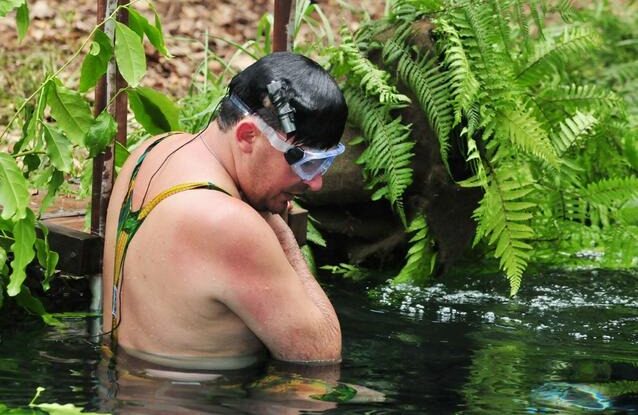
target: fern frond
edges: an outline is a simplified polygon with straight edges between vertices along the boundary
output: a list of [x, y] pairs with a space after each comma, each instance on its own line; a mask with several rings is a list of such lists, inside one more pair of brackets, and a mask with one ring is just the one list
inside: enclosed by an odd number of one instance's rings
[[538, 34], [541, 39], [544, 39], [545, 37], [543, 30], [544, 30], [544, 6], [541, 1], [537, 0], [531, 0], [529, 6], [532, 17], [538, 31]]
[[602, 74], [602, 79], [606, 81], [612, 81], [620, 83], [624, 83], [636, 78], [638, 75], [638, 59], [633, 61], [620, 63], [611, 65], [605, 68]]
[[468, 138], [467, 143], [467, 156], [466, 160], [474, 174], [474, 176], [468, 179], [456, 183], [462, 187], [487, 187], [488, 183], [488, 180], [478, 147], [476, 142], [473, 138]]
[[496, 258], [500, 258], [500, 268], [504, 270], [510, 282], [511, 295], [515, 294], [519, 289], [522, 276], [529, 260], [531, 247], [526, 241], [533, 237], [533, 231], [529, 224], [532, 215], [529, 211], [537, 205], [533, 203], [525, 201], [525, 197], [533, 191], [532, 183], [516, 177], [516, 171], [515, 166], [502, 166], [497, 170], [493, 171], [489, 178], [490, 182], [483, 197], [473, 215], [478, 224], [474, 244], [483, 239], [487, 239], [489, 245], [496, 245], [494, 254]]
[[556, 7], [556, 9], [560, 14], [562, 19], [566, 22], [570, 22], [574, 20], [575, 12], [572, 4], [572, 0], [561, 0]]
[[601, 44], [601, 39], [598, 33], [591, 29], [583, 27], [575, 27], [571, 28], [566, 28], [559, 40], [551, 39], [536, 44], [535, 52], [530, 60], [524, 62], [523, 66], [519, 69], [516, 79], [527, 85], [537, 84], [540, 80], [553, 74], [572, 58], [590, 53]]
[[547, 88], [538, 99], [540, 105], [552, 105], [566, 109], [567, 111], [596, 109], [617, 108], [623, 100], [611, 90], [594, 85], [578, 85], [572, 84], [568, 86], [562, 85], [557, 88]]
[[551, 135], [552, 144], [558, 155], [561, 156], [570, 148], [593, 128], [597, 124], [598, 120], [590, 113], [584, 113], [577, 112], [577, 113], [561, 122], [558, 127], [558, 131], [554, 131]]
[[446, 166], [448, 161], [449, 143], [449, 137], [452, 126], [452, 108], [450, 104], [448, 84], [450, 83], [446, 75], [440, 72], [436, 58], [426, 55], [417, 62], [412, 56], [412, 52], [407, 44], [407, 39], [411, 34], [410, 24], [399, 27], [395, 34], [385, 45], [383, 51], [384, 61], [389, 64], [397, 62], [397, 71], [399, 78], [416, 96], [429, 124], [438, 138], [441, 157]]
[[510, 26], [511, 18], [507, 9], [511, 7], [510, 0], [502, 0], [500, 1], [491, 1], [490, 4], [492, 7], [493, 15], [500, 17], [496, 19], [498, 29], [502, 44], [504, 45], [505, 52], [510, 60], [512, 59], [513, 50], [512, 39], [512, 31]]
[[623, 205], [629, 201], [638, 198], [638, 178], [634, 177], [627, 177], [625, 178], [618, 178], [604, 179], [590, 183], [583, 188], [579, 189], [573, 188], [565, 194], [565, 204], [571, 208], [567, 210], [567, 219], [576, 220], [582, 222], [588, 221], [594, 226], [606, 227], [618, 219], [616, 216]]
[[384, 197], [388, 199], [404, 223], [406, 222], [403, 207], [403, 194], [406, 188], [412, 183], [413, 173], [410, 163], [413, 156], [412, 149], [414, 144], [410, 136], [411, 130], [409, 125], [402, 124], [400, 118], [392, 119], [389, 114], [389, 108], [367, 97], [359, 90], [349, 88], [344, 91], [348, 103], [350, 120], [360, 127], [367, 142], [368, 146], [361, 155], [357, 162], [363, 165], [364, 173], [372, 177], [369, 183], [369, 188], [378, 188], [373, 196], [374, 200]]
[[519, 30], [522, 36], [524, 44], [528, 44], [530, 41], [529, 25], [528, 24], [527, 19], [523, 10], [526, 5], [527, 1], [515, 0], [513, 5], [514, 11], [514, 15], [517, 21], [519, 28]]
[[407, 230], [408, 232], [413, 234], [409, 242], [411, 245], [406, 255], [406, 263], [397, 275], [392, 280], [392, 284], [407, 283], [411, 283], [424, 284], [433, 273], [437, 255], [432, 250], [432, 241], [428, 234], [428, 228], [425, 219], [423, 215], [419, 215], [412, 220]]
[[439, 22], [445, 20], [456, 29], [463, 45], [464, 50], [475, 78], [479, 81], [481, 99], [486, 98], [491, 101], [497, 101], [502, 96], [512, 94], [517, 85], [512, 81], [513, 75], [513, 67], [510, 57], [506, 52], [509, 47], [504, 43], [499, 29], [499, 17], [494, 14], [490, 8], [478, 3], [472, 3], [454, 9], [440, 18]]
[[531, 115], [529, 111], [525, 109], [515, 109], [503, 108], [496, 116], [493, 121], [494, 123], [495, 135], [501, 143], [507, 140], [526, 153], [533, 155], [555, 167], [558, 163], [558, 158], [549, 140], [547, 133], [543, 128], [539, 121]]
[[456, 29], [445, 20], [440, 20], [438, 30], [445, 35], [446, 43], [444, 50], [445, 58], [444, 63], [448, 71], [452, 97], [453, 97], [454, 121], [453, 125], [458, 125], [461, 120], [462, 113], [467, 112], [477, 97], [480, 85], [472, 71], [469, 60], [465, 52], [461, 38]]
[[448, 79], [446, 75], [441, 73], [436, 65], [436, 60], [427, 56], [423, 58], [420, 62], [416, 62], [407, 55], [402, 55], [397, 68], [400, 79], [413, 91], [417, 98], [421, 107], [425, 114], [429, 124], [437, 135], [442, 159], [447, 167], [449, 148], [449, 137], [453, 122], [452, 115], [452, 108], [450, 104], [450, 93], [448, 87]]
[[365, 91], [367, 95], [373, 95], [377, 96], [381, 104], [388, 105], [396, 108], [408, 105], [411, 101], [408, 97], [398, 92], [395, 86], [389, 83], [390, 74], [379, 68], [363, 55], [353, 40], [351, 36], [345, 35], [339, 47], [343, 54], [346, 66], [350, 69], [349, 82], [358, 82], [361, 89]]
[[445, 7], [447, 3], [445, 0], [395, 0], [392, 6], [391, 17], [397, 18], [408, 21], [413, 21], [424, 15], [439, 11]]

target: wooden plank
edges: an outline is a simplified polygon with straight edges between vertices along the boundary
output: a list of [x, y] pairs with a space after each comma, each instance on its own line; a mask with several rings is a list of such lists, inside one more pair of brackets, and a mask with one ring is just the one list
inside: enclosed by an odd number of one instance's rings
[[49, 230], [48, 240], [51, 249], [57, 252], [60, 256], [57, 268], [64, 273], [74, 275], [94, 275], [101, 272], [101, 268], [103, 247], [103, 241], [102, 237], [88, 233], [78, 229], [79, 223], [83, 226], [84, 222], [84, 216], [79, 217], [55, 218], [42, 220]]

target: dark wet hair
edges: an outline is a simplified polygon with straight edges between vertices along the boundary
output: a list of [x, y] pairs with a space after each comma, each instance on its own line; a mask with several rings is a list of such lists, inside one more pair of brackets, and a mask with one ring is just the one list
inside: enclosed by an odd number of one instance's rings
[[279, 81], [283, 86], [282, 91], [287, 101], [294, 110], [294, 118], [296, 129], [293, 143], [321, 149], [333, 147], [339, 142], [344, 130], [348, 110], [343, 94], [330, 74], [314, 61], [304, 56], [288, 52], [275, 52], [260, 59], [235, 76], [230, 82], [228, 95], [221, 102], [217, 120], [220, 130], [226, 131], [238, 123], [242, 117], [242, 113], [229, 101], [230, 94], [235, 94], [253, 111], [257, 113], [270, 125], [278, 131], [283, 131], [276, 109], [270, 101], [266, 86], [273, 81]]

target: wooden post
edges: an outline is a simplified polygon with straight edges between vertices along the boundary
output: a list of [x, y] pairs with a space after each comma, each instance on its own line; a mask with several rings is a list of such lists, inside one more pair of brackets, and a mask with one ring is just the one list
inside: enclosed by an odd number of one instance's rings
[[[94, 158], [93, 167], [91, 225], [91, 233], [104, 237], [107, 207], [114, 181], [114, 145], [109, 145], [104, 152]], [[95, 99], [94, 116], [99, 115], [106, 107], [107, 103], [111, 101], [117, 92], [126, 85], [117, 68], [114, 57], [109, 64], [107, 73], [98, 83], [95, 93]], [[126, 145], [127, 121], [127, 94], [119, 94], [115, 99], [114, 104], [109, 110], [114, 117], [118, 126], [116, 140], [122, 144]], [[125, 0], [98, 0], [97, 11], [97, 18], [98, 24], [102, 23], [107, 15], [111, 14], [118, 5], [126, 4]], [[114, 21], [107, 21], [102, 28], [110, 39], [114, 39]], [[126, 9], [122, 9], [116, 16], [117, 20], [124, 23], [128, 22], [128, 13]]]
[[[292, 51], [292, 37], [290, 32], [289, 34], [289, 29], [294, 29], [290, 23], [291, 11], [293, 4], [293, 0], [275, 0], [274, 15], [273, 42], [273, 51]], [[294, 18], [294, 13], [292, 15]]]

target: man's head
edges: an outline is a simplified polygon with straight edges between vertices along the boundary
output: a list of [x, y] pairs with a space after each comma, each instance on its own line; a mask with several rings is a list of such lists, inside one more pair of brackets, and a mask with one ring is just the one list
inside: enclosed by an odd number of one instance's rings
[[[243, 118], [242, 111], [228, 99], [234, 94], [253, 112], [257, 114], [269, 125], [277, 131], [285, 132], [285, 123], [291, 118], [285, 115], [288, 110], [286, 104], [293, 111], [291, 115], [294, 121], [295, 131], [290, 134], [292, 144], [319, 149], [327, 149], [337, 145], [343, 133], [348, 112], [344, 97], [333, 78], [317, 63], [301, 55], [287, 52], [276, 52], [260, 59], [235, 76], [229, 84], [229, 95], [222, 101], [217, 121], [221, 130], [226, 131]], [[281, 99], [279, 103], [271, 102]]]
[[321, 188], [323, 175], [336, 156], [345, 150], [339, 142], [347, 117], [347, 108], [344, 97], [332, 77], [315, 62], [303, 56], [281, 51], [262, 58], [234, 77], [229, 86], [229, 93], [222, 101], [216, 122], [222, 132], [231, 132], [239, 146], [242, 161], [236, 163], [238, 183], [247, 201], [257, 209], [280, 212], [294, 196], [308, 190], [317, 190]]

